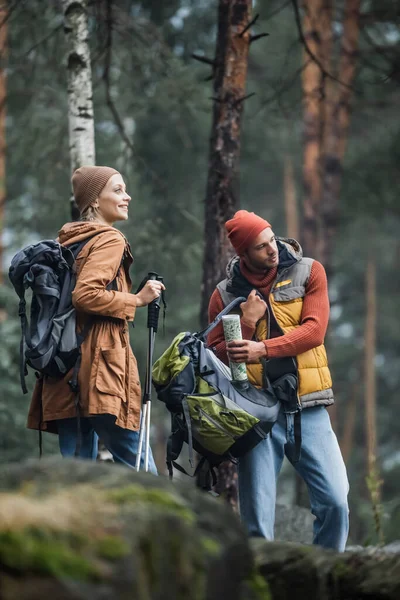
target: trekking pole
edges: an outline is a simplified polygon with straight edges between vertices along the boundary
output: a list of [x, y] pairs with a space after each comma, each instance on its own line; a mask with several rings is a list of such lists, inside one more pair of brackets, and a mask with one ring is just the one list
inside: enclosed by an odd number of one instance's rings
[[[146, 430], [144, 468], [146, 472], [148, 471], [150, 440], [151, 398], [152, 376], [152, 367], [154, 347], [155, 337], [157, 331], [161, 298], [161, 293], [160, 296], [152, 301], [148, 306], [148, 314], [147, 325], [149, 332], [148, 345], [147, 362], [145, 382], [143, 397], [143, 406], [141, 423], [138, 448], [136, 460], [136, 471], [140, 471], [140, 462], [142, 453], [144, 433]], [[146, 280], [157, 280], [162, 282], [164, 280], [156, 273], [150, 271]]]

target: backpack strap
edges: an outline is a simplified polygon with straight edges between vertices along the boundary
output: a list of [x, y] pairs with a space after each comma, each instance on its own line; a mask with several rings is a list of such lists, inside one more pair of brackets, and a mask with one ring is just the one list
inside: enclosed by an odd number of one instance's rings
[[236, 298], [225, 307], [206, 328], [198, 333], [194, 334], [196, 338], [200, 339], [200, 340], [204, 341], [210, 332], [219, 324], [222, 319], [222, 317], [229, 313], [233, 308], [246, 301], [246, 298], [241, 296]]
[[185, 419], [188, 435], [189, 462], [192, 468], [194, 463], [193, 458], [193, 440], [191, 422], [189, 408], [186, 398], [182, 398], [182, 406], [183, 414]]
[[28, 392], [26, 384], [26, 377], [28, 374], [26, 363], [25, 354], [25, 338], [27, 335], [30, 343], [30, 333], [29, 331], [26, 313], [26, 303], [24, 295], [23, 295], [19, 303], [19, 309], [18, 313], [20, 317], [21, 325], [20, 355], [20, 377], [21, 387], [24, 394]]

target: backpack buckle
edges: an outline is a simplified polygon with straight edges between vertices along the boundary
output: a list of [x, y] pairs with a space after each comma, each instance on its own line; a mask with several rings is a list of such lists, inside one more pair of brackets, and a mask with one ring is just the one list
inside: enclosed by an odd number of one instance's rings
[[78, 394], [79, 390], [79, 387], [78, 382], [72, 379], [68, 382], [68, 384], [73, 392], [74, 394]]

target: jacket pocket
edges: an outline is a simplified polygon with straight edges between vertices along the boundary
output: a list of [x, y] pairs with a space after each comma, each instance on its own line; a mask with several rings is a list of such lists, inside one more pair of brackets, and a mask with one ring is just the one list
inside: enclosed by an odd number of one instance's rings
[[301, 299], [305, 296], [305, 286], [286, 286], [288, 287], [276, 288], [272, 292], [275, 301], [282, 302], [286, 302]]
[[126, 354], [124, 350], [111, 348], [112, 349], [100, 349], [98, 367], [96, 377], [96, 387], [100, 392], [119, 397], [124, 401], [126, 401], [125, 379], [126, 361]]

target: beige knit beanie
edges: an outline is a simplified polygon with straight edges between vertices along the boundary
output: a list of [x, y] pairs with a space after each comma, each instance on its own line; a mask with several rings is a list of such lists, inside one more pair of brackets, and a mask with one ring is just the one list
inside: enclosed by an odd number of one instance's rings
[[104, 166], [83, 166], [74, 171], [72, 178], [72, 184], [75, 201], [81, 214], [87, 208], [94, 202], [112, 175], [120, 173], [118, 171], [110, 167]]

